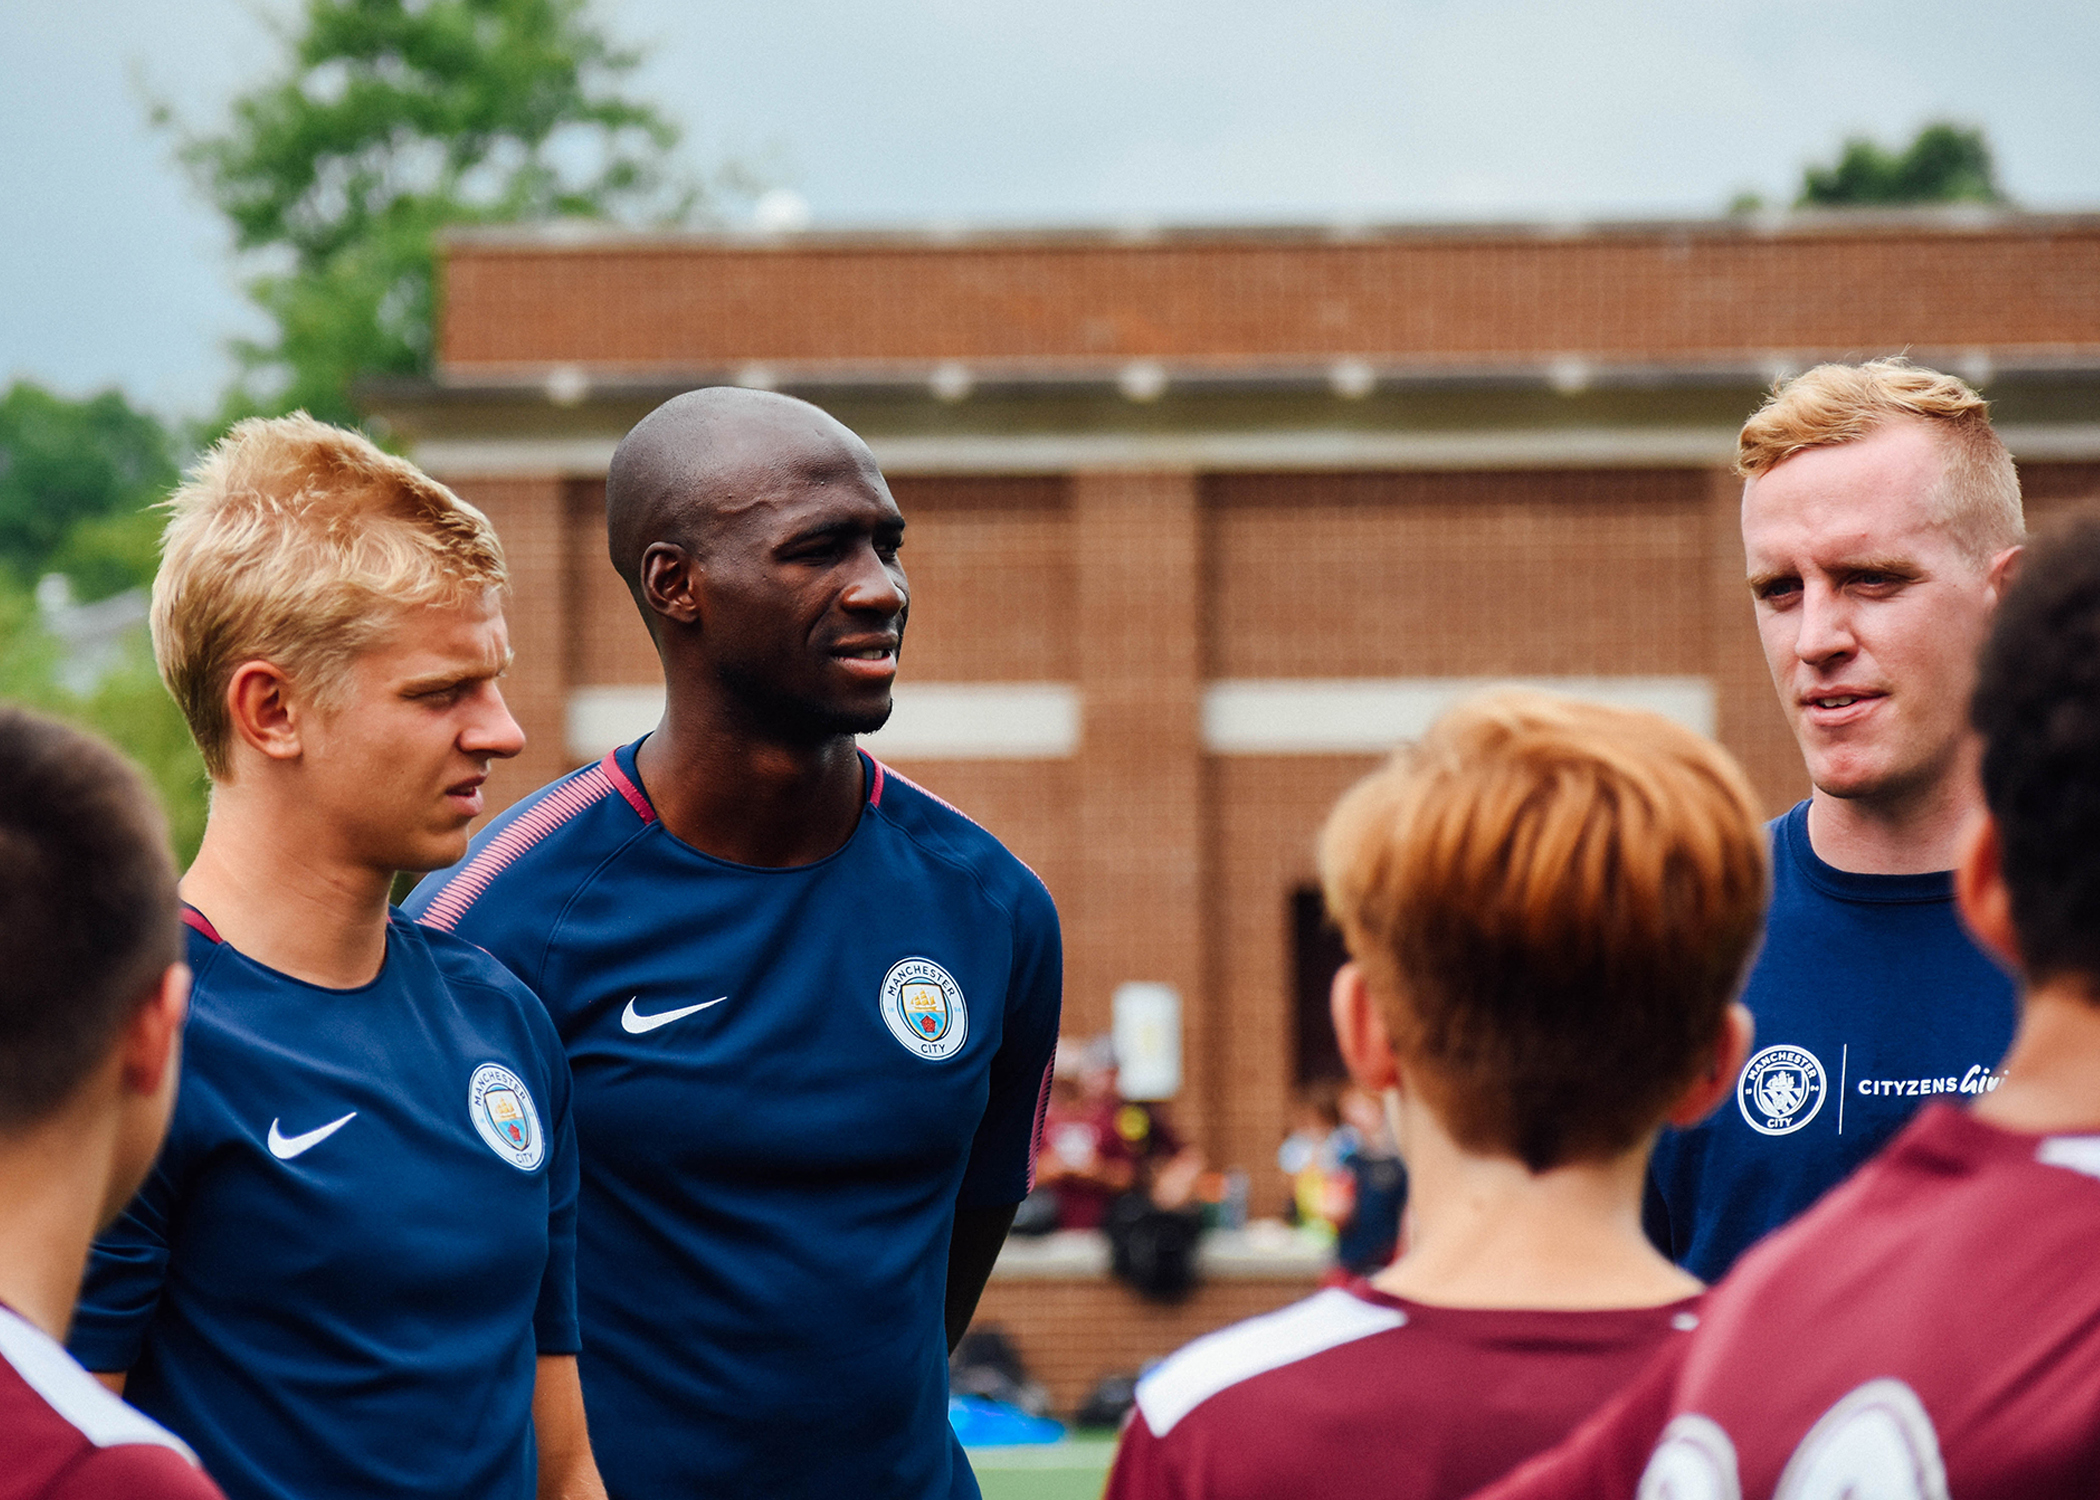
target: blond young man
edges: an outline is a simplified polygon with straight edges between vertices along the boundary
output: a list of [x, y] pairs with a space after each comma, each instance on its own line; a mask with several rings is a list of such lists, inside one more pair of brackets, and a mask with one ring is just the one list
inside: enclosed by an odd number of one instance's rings
[[0, 705], [0, 965], [9, 980], [0, 990], [0, 1458], [0, 1500], [210, 1500], [219, 1495], [180, 1440], [103, 1390], [62, 1349], [92, 1234], [111, 1220], [142, 1181], [166, 1130], [174, 1098], [188, 975], [183, 966], [174, 877], [163, 819], [137, 774], [106, 744], [18, 708]]
[[1554, 1442], [1696, 1323], [1700, 1283], [1659, 1255], [1641, 1232], [1639, 1205], [1648, 1149], [1662, 1124], [1694, 1121], [1726, 1093], [1748, 1045], [1748, 1019], [1732, 1000], [1762, 916], [1766, 864], [1753, 801], [1739, 769], [1713, 744], [1654, 715], [1504, 689], [1463, 704], [1340, 801], [1320, 841], [1322, 880], [1353, 960], [1336, 977], [1332, 1007], [1344, 1058], [1358, 1083], [1383, 1096], [1410, 1176], [1411, 1236], [1404, 1256], [1378, 1275], [1196, 1341], [1143, 1379], [1109, 1485], [1110, 1500], [1252, 1500], [1307, 1495], [1413, 1500], [1462, 1496]]
[[1960, 927], [1951, 875], [1963, 826], [1980, 811], [1975, 740], [1964, 719], [1977, 650], [2024, 533], [2018, 478], [1980, 397], [1956, 379], [1895, 359], [1855, 366], [1821, 365], [1780, 389], [1741, 431], [1737, 469], [1746, 477], [1742, 516], [1748, 579], [1769, 668], [1814, 785], [1811, 797], [1771, 824], [1775, 889], [1763, 949], [1743, 998], [1756, 1018], [1758, 1047], [1738, 1080], [1734, 1100], [1698, 1128], [1658, 1143], [1647, 1212], [1651, 1235], [1691, 1272], [1713, 1281], [1757, 1238], [1793, 1217], [1888, 1141], [1930, 1097], [1988, 1092], [2015, 1024], [2011, 979]]
[[96, 1245], [72, 1342], [84, 1365], [119, 1376], [126, 1396], [189, 1441], [233, 1500], [386, 1495], [508, 1497], [600, 1495], [577, 1392], [573, 1264], [576, 1169], [564, 1054], [543, 1009], [505, 970], [471, 946], [396, 918], [387, 901], [396, 871], [439, 868], [461, 853], [491, 759], [516, 754], [523, 740], [496, 687], [509, 655], [500, 597], [505, 578], [499, 544], [482, 515], [403, 461], [305, 416], [240, 423], [173, 496], [151, 620], [161, 672], [188, 719], [214, 785], [202, 850], [181, 885], [195, 985], [180, 1097], [166, 1151], [128, 1211]]

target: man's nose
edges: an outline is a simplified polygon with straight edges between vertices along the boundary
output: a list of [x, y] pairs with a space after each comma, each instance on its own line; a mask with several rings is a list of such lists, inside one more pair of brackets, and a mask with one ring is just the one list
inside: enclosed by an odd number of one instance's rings
[[1841, 592], [1819, 582], [1805, 584], [1800, 607], [1799, 626], [1795, 644], [1796, 655], [1805, 663], [1818, 664], [1841, 658], [1856, 649], [1850, 608]]
[[487, 685], [477, 712], [461, 737], [460, 748], [469, 755], [508, 758], [518, 755], [526, 743], [524, 732], [508, 709], [499, 689], [492, 682]]
[[909, 593], [907, 580], [901, 565], [893, 560], [886, 561], [870, 546], [862, 550], [854, 562], [852, 575], [842, 596], [842, 604], [852, 611], [890, 616], [900, 614], [907, 608]]

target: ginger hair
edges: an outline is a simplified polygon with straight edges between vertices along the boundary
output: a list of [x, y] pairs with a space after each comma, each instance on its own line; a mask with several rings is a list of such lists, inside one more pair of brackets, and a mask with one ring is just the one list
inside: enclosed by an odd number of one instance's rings
[[1989, 422], [1988, 403], [1963, 381], [1895, 356], [1859, 364], [1823, 364], [1779, 385], [1740, 431], [1735, 471], [1753, 481], [1801, 451], [1862, 440], [1894, 421], [1922, 421], [1935, 434], [1942, 456], [1942, 475], [1933, 500], [1935, 519], [1955, 532], [1967, 556], [1980, 564], [2024, 539], [2025, 527], [2018, 475], [2009, 453]]
[[1407, 1076], [1462, 1147], [1515, 1157], [1536, 1173], [1573, 1161], [1606, 1160], [1638, 1145], [1710, 1061], [1763, 922], [1768, 859], [1757, 807], [1741, 769], [1718, 745], [1656, 714], [1508, 688], [1469, 698], [1340, 799], [1320, 835], [1319, 860], [1328, 907], [1381, 1010]]

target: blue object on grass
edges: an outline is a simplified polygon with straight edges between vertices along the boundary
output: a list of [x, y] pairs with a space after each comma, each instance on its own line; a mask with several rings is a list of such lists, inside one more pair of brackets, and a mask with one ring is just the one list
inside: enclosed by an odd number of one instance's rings
[[951, 1395], [948, 1402], [949, 1421], [963, 1447], [989, 1447], [1058, 1442], [1064, 1437], [1064, 1426], [1053, 1420], [1032, 1415], [1015, 1406], [986, 1397]]

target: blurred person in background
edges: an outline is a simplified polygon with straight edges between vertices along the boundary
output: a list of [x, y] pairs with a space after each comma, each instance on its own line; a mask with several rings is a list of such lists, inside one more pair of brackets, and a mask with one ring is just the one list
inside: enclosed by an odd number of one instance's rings
[[1957, 379], [1895, 359], [1816, 367], [1781, 387], [1740, 431], [1737, 469], [1745, 478], [1741, 518], [1750, 593], [1769, 668], [1814, 786], [1810, 798], [1770, 824], [1774, 888], [1764, 943], [1744, 996], [1758, 1037], [1729, 1104], [1693, 1130], [1665, 1135], [1655, 1153], [1646, 1219], [1655, 1242], [1698, 1277], [1714, 1281], [1760, 1236], [1795, 1216], [1889, 1140], [1931, 1096], [1973, 1097], [1992, 1088], [2015, 1022], [2012, 980], [1960, 925], [1951, 874], [1964, 827], [1980, 811], [1975, 738], [1964, 718], [1977, 649], [2025, 531], [2018, 477], [1978, 395]]
[[0, 965], [8, 979], [0, 994], [0, 1500], [214, 1500], [219, 1494], [185, 1443], [105, 1390], [61, 1348], [93, 1235], [115, 1217], [143, 1180], [165, 1135], [175, 1097], [188, 982], [165, 826], [140, 777], [109, 746], [13, 706], [0, 705]]
[[1898, 1500], [2084, 1500], [2100, 1492], [2100, 1282], [2091, 1269], [2100, 1234], [2100, 526], [2088, 521], [2023, 561], [1985, 648], [1969, 718], [1982, 739], [1981, 781], [1987, 812], [1968, 829], [1955, 879], [1962, 914], [1975, 935], [2023, 977], [2020, 1021], [1997, 1088], [1976, 1096], [1945, 1090], [1881, 1153], [1799, 1219], [1750, 1252], [1709, 1298], [1703, 1325], [1566, 1443], [1494, 1488], [1494, 1500], [1625, 1497], [1881, 1497]]
[[1283, 1500], [1313, 1493], [1339, 1500], [1455, 1500], [1554, 1442], [1698, 1321], [1700, 1283], [1661, 1256], [1642, 1234], [1639, 1206], [1648, 1150], [1664, 1122], [1690, 1123], [1725, 1096], [1748, 1045], [1749, 1017], [1733, 1002], [1762, 917], [1767, 870], [1755, 806], [1741, 772], [1719, 747], [1658, 716], [1508, 689], [1464, 702], [1340, 801], [1320, 838], [1322, 884], [1352, 958], [1334, 979], [1333, 1012], [1342, 1055], [1356, 1081], [1383, 1099], [1411, 1177], [1408, 1251], [1378, 1275], [1195, 1341], [1144, 1377], [1110, 1477], [1109, 1500]]
[[1200, 1150], [1180, 1138], [1160, 1104], [1127, 1100], [1119, 1090], [1119, 1070], [1112, 1037], [1100, 1035], [1082, 1044], [1060, 1043], [1051, 1105], [1046, 1114], [1037, 1178], [1058, 1192], [1060, 1229], [1104, 1228], [1114, 1201], [1136, 1192], [1157, 1208], [1177, 1211], [1190, 1203], [1205, 1161]]
[[1351, 1276], [1369, 1275], [1391, 1262], [1398, 1248], [1407, 1193], [1407, 1176], [1380, 1099], [1369, 1091], [1352, 1083], [1339, 1095], [1339, 1111], [1352, 1136], [1339, 1164], [1349, 1183], [1348, 1213], [1337, 1222], [1336, 1259], [1339, 1270]]
[[583, 1422], [573, 1270], [577, 1179], [568, 1062], [537, 998], [481, 949], [405, 920], [388, 905], [398, 871], [440, 868], [463, 852], [491, 761], [517, 754], [524, 740], [496, 685], [509, 663], [502, 550], [486, 518], [411, 465], [353, 433], [298, 416], [243, 421], [199, 463], [172, 499], [150, 622], [160, 671], [190, 725], [213, 785], [201, 851], [181, 882], [193, 992], [178, 1099], [165, 1150], [128, 1208], [96, 1242], [71, 1340], [75, 1355], [191, 1444], [232, 1500], [304, 1500], [343, 1495], [585, 1500], [602, 1495]]

